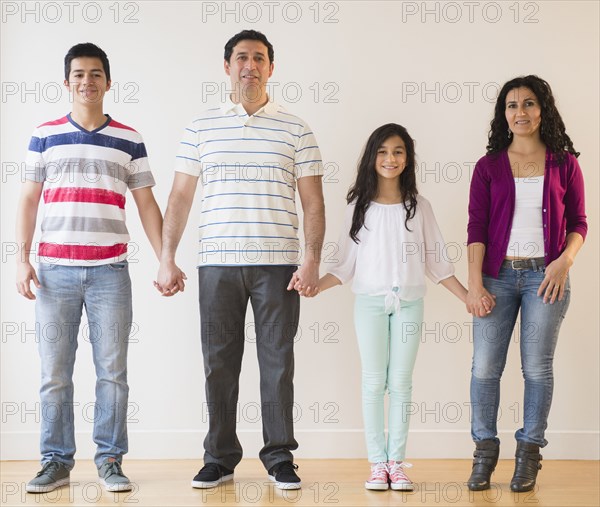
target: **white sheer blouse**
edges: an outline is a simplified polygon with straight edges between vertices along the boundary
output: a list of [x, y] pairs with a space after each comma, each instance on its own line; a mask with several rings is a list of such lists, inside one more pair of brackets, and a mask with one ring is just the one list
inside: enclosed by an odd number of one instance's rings
[[424, 197], [418, 196], [415, 216], [408, 221], [409, 232], [405, 226], [406, 212], [402, 204], [393, 204], [389, 205], [372, 202], [366, 213], [364, 227], [358, 232], [359, 244], [355, 243], [349, 236], [355, 204], [349, 204], [346, 209], [344, 225], [338, 244], [339, 250], [328, 270], [344, 284], [353, 279], [352, 290], [355, 294], [386, 295], [386, 306], [399, 304], [400, 300], [415, 300], [424, 296], [426, 292], [425, 275], [435, 283], [454, 275], [454, 266], [450, 261], [453, 257], [447, 249], [430, 204]]

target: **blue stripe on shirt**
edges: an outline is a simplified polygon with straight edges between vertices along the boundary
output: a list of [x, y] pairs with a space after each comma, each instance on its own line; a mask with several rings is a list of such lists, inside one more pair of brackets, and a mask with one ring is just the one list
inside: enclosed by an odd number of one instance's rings
[[271, 139], [253, 138], [225, 138], [221, 139], [208, 140], [194, 146], [199, 146], [203, 144], [218, 142], [241, 141], [258, 141], [276, 143], [280, 143], [285, 144], [291, 147], [294, 147], [294, 145], [285, 141]]
[[137, 143], [124, 139], [99, 133], [89, 134], [85, 134], [79, 131], [52, 135], [45, 137], [43, 147], [41, 142], [34, 143], [37, 149], [33, 150], [40, 153], [53, 147], [72, 145], [90, 145], [109, 148], [119, 150], [131, 156], [132, 160], [147, 157], [147, 153], [145, 148], [144, 143]]
[[227, 224], [248, 224], [277, 225], [281, 226], [290, 227], [295, 230], [299, 229], [291, 224], [271, 222], [245, 221], [224, 221], [222, 222], [213, 222], [199, 226], [199, 228], [202, 228], [216, 225]]
[[[245, 164], [240, 163], [236, 164], [222, 164], [215, 162], [204, 162], [205, 166], [202, 171], [209, 171], [215, 168], [224, 168], [228, 167], [237, 168], [243, 167], [244, 168], [251, 168], [255, 169], [270, 168], [278, 169], [288, 173], [293, 176], [295, 176], [294, 172], [290, 171], [279, 166], [267, 165], [263, 165], [259, 166], [254, 162], [249, 162]], [[261, 180], [254, 179], [250, 180], [244, 179], [244, 181], [263, 181]]]
[[305, 164], [310, 163], [322, 162], [323, 161], [319, 159], [317, 160], [311, 160], [303, 162], [296, 163], [293, 165], [301, 165]]
[[318, 146], [314, 145], [312, 146], [310, 146], [296, 150], [296, 153], [298, 153], [307, 149], [318, 149]]
[[216, 236], [204, 237], [199, 240], [200, 243], [204, 240], [215, 239], [221, 239], [242, 238], [250, 238], [273, 239], [278, 239], [298, 241], [297, 237], [270, 236], [256, 236], [234, 235], [229, 236]]
[[192, 123], [195, 123], [201, 121], [218, 119], [229, 118], [237, 117], [239, 115], [222, 115], [224, 116], [211, 117], [203, 118], [199, 118], [192, 121]]
[[220, 151], [210, 152], [202, 155], [200, 158], [201, 159], [208, 156], [218, 154], [271, 154], [281, 156], [289, 159], [294, 161], [294, 158], [279, 152], [274, 152], [252, 151], [236, 151], [230, 150], [232, 151]]
[[229, 195], [242, 195], [261, 196], [265, 196], [282, 198], [294, 201], [294, 199], [289, 197], [278, 194], [260, 193], [249, 193], [239, 192], [235, 193], [231, 192], [232, 193], [221, 193], [203, 196], [205, 197], [202, 200], [214, 197], [217, 197]]
[[184, 156], [177, 155], [176, 158], [180, 158], [182, 159], [189, 160], [200, 163], [200, 161], [196, 159], [188, 157], [184, 157]]
[[287, 124], [299, 126], [299, 127], [303, 127], [306, 126], [300, 123], [290, 122], [273, 118], [262, 116], [258, 116], [258, 115], [254, 117], [273, 121]]
[[283, 209], [264, 207], [221, 207], [219, 208], [214, 208], [202, 211], [201, 213], [206, 213], [215, 211], [226, 210], [242, 209], [249, 210], [269, 210], [287, 213], [291, 215], [297, 216], [297, 213], [296, 213]]
[[[276, 183], [285, 185], [294, 191], [295, 189], [293, 186], [288, 183], [284, 181], [272, 180], [250, 180], [248, 181], [255, 182], [259, 182], [264, 183], [262, 182]], [[222, 183], [230, 183], [235, 184], [235, 180], [229, 180], [217, 179], [215, 180], [207, 181], [203, 182], [203, 185], [206, 185], [219, 182]]]

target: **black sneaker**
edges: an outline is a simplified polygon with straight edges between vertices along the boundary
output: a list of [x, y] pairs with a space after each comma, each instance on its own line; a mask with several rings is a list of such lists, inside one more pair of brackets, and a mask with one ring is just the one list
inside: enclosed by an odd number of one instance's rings
[[216, 463], [207, 463], [198, 473], [193, 479], [191, 484], [193, 488], [203, 489], [216, 487], [219, 483], [226, 482], [233, 479], [234, 472]]
[[268, 471], [270, 480], [275, 482], [275, 486], [279, 489], [286, 490], [301, 489], [301, 481], [296, 472], [298, 465], [294, 464], [290, 461], [285, 461], [276, 464]]

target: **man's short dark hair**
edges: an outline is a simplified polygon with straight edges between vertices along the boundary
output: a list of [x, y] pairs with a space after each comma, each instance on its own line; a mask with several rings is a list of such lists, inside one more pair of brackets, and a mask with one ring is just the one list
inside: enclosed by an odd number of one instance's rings
[[234, 47], [242, 40], [255, 40], [261, 42], [267, 47], [268, 51], [269, 63], [274, 63], [274, 52], [273, 47], [264, 34], [255, 30], [243, 30], [231, 38], [225, 45], [224, 58], [229, 64]]
[[64, 59], [64, 65], [65, 79], [68, 80], [70, 73], [72, 60], [76, 58], [89, 57], [98, 58], [102, 63], [104, 72], [109, 82], [111, 80], [110, 73], [110, 67], [107, 55], [101, 48], [92, 43], [80, 43], [70, 48]]

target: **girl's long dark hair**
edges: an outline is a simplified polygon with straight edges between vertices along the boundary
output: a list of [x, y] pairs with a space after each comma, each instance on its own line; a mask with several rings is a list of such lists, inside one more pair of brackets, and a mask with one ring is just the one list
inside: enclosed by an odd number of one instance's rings
[[406, 166], [399, 178], [399, 187], [406, 212], [405, 226], [408, 231], [408, 220], [414, 217], [416, 211], [418, 190], [416, 186], [415, 157], [414, 142], [404, 127], [398, 124], [390, 123], [382, 126], [375, 130], [368, 139], [359, 163], [356, 181], [349, 190], [346, 198], [348, 203], [355, 202], [352, 224], [350, 231], [350, 237], [358, 244], [358, 233], [364, 225], [366, 213], [372, 201], [376, 198], [378, 190], [378, 177], [375, 167], [378, 150], [385, 141], [391, 137], [398, 136], [403, 139], [406, 149]]
[[534, 93], [537, 98], [541, 108], [540, 138], [550, 152], [554, 154], [561, 163], [564, 158], [564, 150], [578, 157], [579, 153], [574, 148], [573, 143], [567, 134], [564, 123], [557, 109], [550, 85], [544, 80], [534, 75], [516, 77], [504, 84], [498, 96], [495, 107], [494, 117], [490, 124], [490, 130], [488, 136], [487, 154], [491, 154], [500, 152], [507, 148], [512, 143], [512, 137], [508, 135], [508, 125], [505, 114], [506, 106], [506, 97], [511, 90], [521, 87], [527, 87]]

